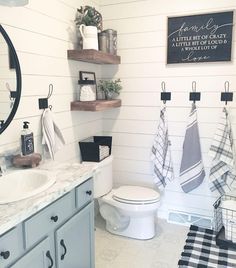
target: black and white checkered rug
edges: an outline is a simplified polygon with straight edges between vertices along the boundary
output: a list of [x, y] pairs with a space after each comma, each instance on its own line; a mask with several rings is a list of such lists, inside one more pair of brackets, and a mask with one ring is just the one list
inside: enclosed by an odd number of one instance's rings
[[215, 240], [215, 235], [213, 231], [209, 229], [202, 228], [192, 225], [189, 232], [187, 236], [186, 243], [180, 259], [178, 263], [178, 268], [194, 267], [199, 268], [225, 268], [236, 267], [236, 250], [226, 249], [222, 249], [217, 246]]

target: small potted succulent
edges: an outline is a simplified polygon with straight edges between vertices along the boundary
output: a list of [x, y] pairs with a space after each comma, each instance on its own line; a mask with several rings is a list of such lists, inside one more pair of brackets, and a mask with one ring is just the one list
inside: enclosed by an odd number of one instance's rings
[[120, 79], [115, 79], [117, 80], [99, 80], [98, 87], [99, 90], [104, 93], [105, 99], [112, 99], [118, 96], [119, 95], [122, 88], [121, 83], [120, 85], [121, 81]]
[[77, 11], [75, 22], [76, 26], [78, 27], [83, 40], [83, 49], [94, 49], [98, 50], [98, 40], [97, 33], [101, 31], [102, 31], [102, 16], [94, 7], [88, 6], [81, 6]]

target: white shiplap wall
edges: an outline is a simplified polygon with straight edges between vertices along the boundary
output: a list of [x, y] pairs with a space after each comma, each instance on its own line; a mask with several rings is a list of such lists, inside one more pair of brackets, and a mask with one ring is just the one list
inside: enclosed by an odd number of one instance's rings
[[[122, 78], [123, 90], [121, 95], [123, 106], [118, 110], [114, 110], [104, 113], [103, 126], [105, 133], [113, 135], [114, 175], [116, 184], [129, 184], [152, 185], [152, 173], [150, 159], [150, 151], [157, 128], [160, 105], [160, 96], [161, 82], [165, 80], [167, 89], [172, 92], [172, 99], [168, 104], [169, 131], [172, 144], [172, 151], [176, 180], [168, 186], [162, 199], [161, 215], [166, 217], [168, 209], [172, 209], [205, 215], [212, 215], [212, 204], [215, 198], [208, 189], [208, 180], [206, 175], [204, 183], [197, 189], [188, 194], [183, 193], [178, 183], [178, 174], [181, 159], [183, 139], [185, 132], [186, 120], [191, 104], [188, 99], [193, 80], [197, 82], [197, 90], [202, 92], [201, 101], [197, 104], [203, 159], [208, 176], [211, 161], [207, 154], [223, 104], [219, 101], [220, 92], [224, 90], [224, 83], [227, 79], [230, 83], [230, 89], [236, 93], [235, 32], [235, 25], [232, 55], [232, 62], [166, 65], [167, 16], [172, 16], [207, 13], [217, 11], [232, 10], [236, 8], [235, 0], [224, 0], [220, 1], [206, 0], [193, 1], [183, 0], [178, 1], [142, 0], [100, 0], [101, 10], [103, 15], [105, 28], [118, 29], [118, 53], [122, 59], [122, 64], [118, 67], [102, 67], [102, 76], [109, 78], [114, 76]], [[233, 130], [236, 134], [236, 107], [235, 101], [227, 106], [231, 107]]]
[[14, 45], [18, 55], [21, 66], [22, 74], [22, 95], [19, 107], [14, 120], [8, 128], [0, 135], [0, 153], [9, 149], [13, 149], [19, 147], [19, 139], [23, 121], [26, 120], [30, 122], [30, 126], [34, 133], [35, 139], [36, 152], [42, 152], [41, 141], [41, 124], [40, 122], [42, 111], [38, 109], [38, 98], [47, 96], [49, 83], [52, 83], [54, 87], [53, 95], [48, 102], [53, 106], [54, 117], [65, 138], [66, 144], [56, 155], [56, 161], [67, 161], [79, 157], [79, 152], [78, 141], [91, 135], [100, 134], [102, 130], [102, 114], [89, 112], [70, 112], [70, 102], [76, 98], [78, 75], [80, 70], [95, 71], [98, 77], [100, 76], [100, 66], [92, 64], [67, 60], [67, 49], [71, 49], [77, 46], [77, 37], [74, 20], [77, 8], [86, 4], [94, 6], [99, 9], [98, 1], [94, 0], [56, 0], [44, 1], [30, 0], [28, 5], [24, 7], [13, 8], [0, 6], [0, 22], [9, 35]]

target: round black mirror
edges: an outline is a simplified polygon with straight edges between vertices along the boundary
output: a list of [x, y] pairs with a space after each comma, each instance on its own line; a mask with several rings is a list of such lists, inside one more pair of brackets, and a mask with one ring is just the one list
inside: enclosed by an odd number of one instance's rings
[[20, 101], [21, 91], [21, 73], [19, 61], [14, 47], [8, 35], [1, 24], [0, 26], [0, 134], [5, 130], [13, 119], [15, 115]]

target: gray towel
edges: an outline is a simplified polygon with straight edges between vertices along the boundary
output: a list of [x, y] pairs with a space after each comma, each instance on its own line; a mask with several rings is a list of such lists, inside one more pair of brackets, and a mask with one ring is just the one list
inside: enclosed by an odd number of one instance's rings
[[180, 170], [180, 183], [183, 191], [187, 193], [198, 187], [202, 182], [205, 176], [205, 172], [203, 167], [201, 151], [199, 135], [197, 119], [197, 112], [195, 104], [193, 103], [191, 111], [189, 117], [184, 141], [182, 158]]
[[223, 112], [212, 143], [210, 150], [209, 155], [213, 157], [212, 166], [211, 165], [209, 180], [210, 178], [210, 188], [212, 192], [216, 190], [222, 195], [231, 190], [232, 190], [232, 184], [236, 178], [234, 155], [234, 149], [232, 133], [231, 126], [226, 108], [224, 107]]

